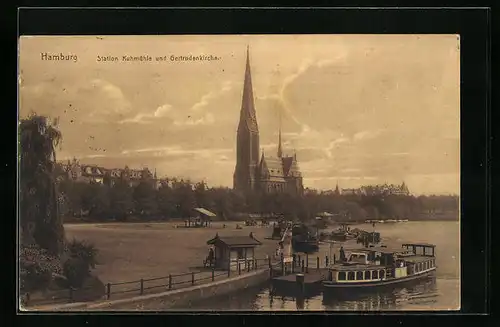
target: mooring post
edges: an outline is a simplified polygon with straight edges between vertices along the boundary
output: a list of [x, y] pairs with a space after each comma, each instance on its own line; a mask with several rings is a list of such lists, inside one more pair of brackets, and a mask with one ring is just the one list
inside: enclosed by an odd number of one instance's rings
[[193, 286], [195, 282], [195, 274], [196, 273], [192, 272], [191, 277], [191, 282]]
[[110, 299], [111, 291], [111, 284], [109, 283], [107, 283], [107, 293], [106, 291], [107, 295], [107, 299], [109, 300]]
[[304, 295], [305, 288], [305, 284], [304, 282], [305, 278], [304, 274], [296, 274], [297, 293], [297, 298], [302, 298]]
[[214, 276], [215, 278], [214, 274], [214, 270], [216, 269], [212, 268], [211, 274], [211, 278], [213, 282], [214, 280]]
[[316, 259], [317, 266], [317, 270], [319, 270], [320, 266], [320, 259], [318, 255], [317, 257], [317, 261]]
[[272, 268], [271, 261], [271, 257], [268, 257], [268, 262], [269, 268]]
[[247, 260], [246, 262], [247, 268], [247, 272], [250, 272], [250, 261]]
[[300, 267], [302, 260], [301, 262], [301, 257], [302, 256], [298, 255], [298, 264]]
[[302, 259], [301, 264], [301, 272], [304, 272], [305, 268], [305, 264], [304, 259]]
[[281, 264], [281, 268], [283, 277], [285, 274], [285, 270], [284, 255], [282, 252], [280, 258]]
[[144, 291], [144, 282], [142, 278], [140, 281], [140, 294], [142, 295]]
[[172, 289], [172, 278], [171, 274], [169, 274], [168, 279], [168, 288], [169, 290]]
[[241, 275], [241, 264], [238, 260], [237, 265], [238, 263], [238, 274]]
[[294, 254], [292, 263], [291, 268], [291, 273], [293, 274], [295, 269], [294, 268], [296, 263], [295, 259], [296, 260], [295, 256]]

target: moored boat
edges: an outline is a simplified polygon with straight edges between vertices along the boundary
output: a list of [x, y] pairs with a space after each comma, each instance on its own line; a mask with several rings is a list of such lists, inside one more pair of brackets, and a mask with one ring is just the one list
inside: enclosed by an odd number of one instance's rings
[[372, 288], [383, 287], [417, 280], [426, 277], [434, 272], [436, 268], [435, 245], [431, 244], [417, 243], [406, 243], [400, 248], [392, 249], [384, 247], [373, 247], [354, 250], [346, 252], [345, 260], [330, 265], [326, 280], [323, 281], [323, 287], [325, 292], [343, 290], [366, 290]]

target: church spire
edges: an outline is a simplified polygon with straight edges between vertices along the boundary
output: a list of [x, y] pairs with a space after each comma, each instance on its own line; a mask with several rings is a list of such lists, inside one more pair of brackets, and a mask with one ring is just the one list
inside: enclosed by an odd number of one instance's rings
[[251, 132], [258, 132], [258, 127], [254, 103], [253, 88], [252, 83], [250, 62], [249, 55], [249, 47], [247, 44], [246, 64], [244, 82], [242, 102], [240, 117], [240, 126], [246, 125]]
[[279, 132], [278, 149], [277, 154], [278, 158], [281, 158], [282, 156], [282, 148], [281, 131], [281, 125], [279, 128]]

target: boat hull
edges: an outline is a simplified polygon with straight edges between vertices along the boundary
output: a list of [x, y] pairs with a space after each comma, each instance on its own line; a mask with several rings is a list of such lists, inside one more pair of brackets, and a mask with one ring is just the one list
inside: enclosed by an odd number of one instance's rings
[[391, 286], [398, 286], [402, 284], [416, 281], [427, 278], [435, 273], [436, 267], [427, 271], [414, 275], [404, 277], [400, 278], [393, 278], [377, 281], [370, 282], [350, 283], [340, 283], [328, 281], [323, 281], [323, 290], [326, 292], [330, 291], [343, 290], [364, 290], [377, 289], [386, 287]]

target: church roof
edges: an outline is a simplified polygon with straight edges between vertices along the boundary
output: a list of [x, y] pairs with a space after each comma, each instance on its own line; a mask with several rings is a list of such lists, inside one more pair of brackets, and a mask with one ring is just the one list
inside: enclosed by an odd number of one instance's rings
[[270, 176], [269, 177], [271, 180], [284, 182], [284, 173], [282, 161], [280, 158], [274, 157], [267, 157], [263, 155], [260, 163], [261, 173], [265, 173]]
[[294, 155], [294, 157], [286, 157], [282, 158], [283, 164], [284, 174], [287, 176], [291, 176], [292, 174], [301, 176], [300, 175], [300, 170], [296, 159]]

